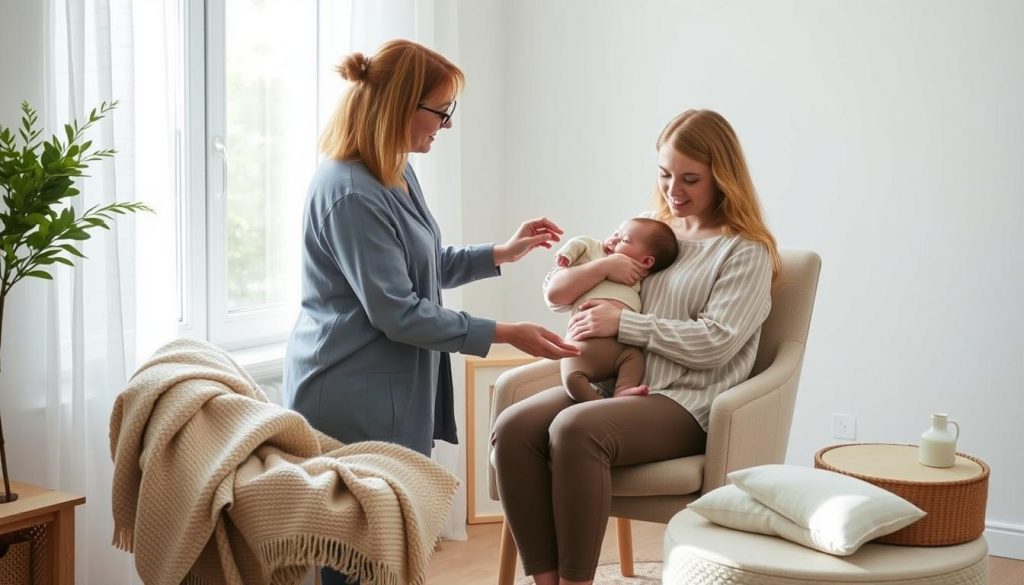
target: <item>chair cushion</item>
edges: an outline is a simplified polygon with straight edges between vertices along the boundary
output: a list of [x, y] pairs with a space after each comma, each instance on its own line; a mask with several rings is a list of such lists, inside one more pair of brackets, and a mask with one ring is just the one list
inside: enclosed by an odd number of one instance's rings
[[698, 492], [701, 488], [703, 480], [704, 454], [687, 457], [644, 464], [612, 468], [612, 495], [629, 497], [671, 495], [682, 495]]
[[909, 502], [881, 488], [852, 477], [824, 470], [792, 465], [765, 465], [732, 472], [727, 476], [736, 484], [712, 491], [690, 506], [710, 520], [731, 527], [764, 534], [774, 534], [830, 554], [850, 555], [869, 540], [900, 529], [923, 517], [925, 513]]

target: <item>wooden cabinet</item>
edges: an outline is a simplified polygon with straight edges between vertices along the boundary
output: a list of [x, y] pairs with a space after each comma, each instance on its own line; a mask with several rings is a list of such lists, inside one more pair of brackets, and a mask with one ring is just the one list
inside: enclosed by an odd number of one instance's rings
[[14, 502], [0, 504], [0, 536], [19, 532], [30, 535], [31, 563], [34, 583], [62, 585], [73, 585], [75, 581], [75, 507], [86, 502], [84, 497], [17, 482], [11, 482], [12, 490], [20, 495]]

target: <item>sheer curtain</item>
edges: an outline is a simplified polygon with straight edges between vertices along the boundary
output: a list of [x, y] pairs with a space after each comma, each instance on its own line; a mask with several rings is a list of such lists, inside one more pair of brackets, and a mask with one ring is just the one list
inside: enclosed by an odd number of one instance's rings
[[[119, 219], [109, 231], [97, 230], [81, 247], [88, 259], [76, 261], [74, 270], [55, 270], [54, 281], [47, 283], [44, 336], [45, 399], [41, 405], [44, 423], [30, 432], [38, 433], [37, 443], [45, 446], [42, 482], [47, 486], [86, 496], [87, 503], [78, 509], [76, 519], [76, 581], [81, 584], [114, 585], [138, 583], [130, 555], [112, 548], [111, 482], [112, 470], [108, 440], [109, 418], [114, 399], [136, 366], [156, 345], [174, 337], [176, 317], [173, 302], [174, 256], [165, 255], [173, 249], [174, 189], [173, 134], [158, 126], [174, 118], [167, 115], [166, 96], [171, 93], [158, 85], [174, 67], [165, 60], [142, 63], [136, 40], [162, 45], [159, 55], [167, 55], [163, 23], [174, 2], [150, 1], [141, 9], [128, 0], [48, 0], [45, 18], [46, 34], [43, 120], [49, 132], [74, 119], [82, 121], [102, 102], [119, 101], [119, 106], [94, 127], [90, 137], [99, 148], [114, 147], [118, 152], [113, 159], [92, 165], [73, 204], [79, 213], [92, 206], [139, 199], [151, 205], [157, 213]], [[148, 86], [136, 90], [136, 70], [145, 66]], [[139, 25], [150, 27], [140, 36]]]
[[[383, 43], [394, 38], [408, 38], [436, 50], [454, 62], [459, 64], [457, 24], [458, 10], [456, 0], [353, 0], [351, 41], [353, 50], [371, 54]], [[412, 162], [420, 180], [428, 205], [438, 221], [446, 244], [461, 244], [478, 243], [459, 241], [462, 230], [461, 159], [459, 122], [457, 116], [454, 124], [433, 146], [430, 154], [414, 156]], [[455, 378], [456, 420], [460, 422], [459, 434], [460, 444], [456, 446], [438, 441], [431, 457], [462, 479], [441, 537], [453, 539], [466, 539], [465, 441], [465, 406], [463, 361], [453, 354], [453, 374]], [[444, 291], [444, 305], [453, 308], [462, 308], [462, 293], [457, 289]]]

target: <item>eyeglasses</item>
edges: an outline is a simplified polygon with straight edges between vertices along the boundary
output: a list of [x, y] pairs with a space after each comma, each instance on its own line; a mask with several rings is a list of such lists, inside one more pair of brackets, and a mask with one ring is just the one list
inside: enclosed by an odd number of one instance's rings
[[441, 120], [441, 126], [447, 125], [455, 111], [457, 105], [457, 101], [453, 100], [446, 111], [441, 111], [430, 108], [422, 104], [418, 105], [418, 108], [428, 111], [439, 116]]

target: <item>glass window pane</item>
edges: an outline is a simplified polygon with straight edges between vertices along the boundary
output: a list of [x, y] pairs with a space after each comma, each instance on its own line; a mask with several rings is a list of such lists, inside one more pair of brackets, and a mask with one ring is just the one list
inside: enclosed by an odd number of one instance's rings
[[225, 10], [227, 191], [226, 195], [227, 283], [228, 311], [234, 311], [279, 303], [289, 300], [297, 286], [298, 230], [305, 189], [315, 168], [317, 137], [317, 3], [291, 0], [227, 0]]

